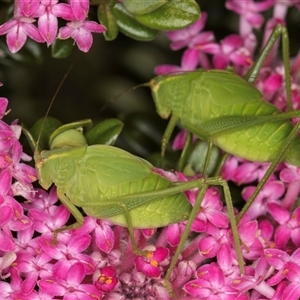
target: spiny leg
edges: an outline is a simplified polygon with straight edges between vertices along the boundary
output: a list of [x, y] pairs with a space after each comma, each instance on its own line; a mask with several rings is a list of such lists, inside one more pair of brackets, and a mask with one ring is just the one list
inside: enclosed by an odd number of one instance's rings
[[241, 246], [235, 218], [233, 205], [228, 183], [220, 177], [205, 178], [199, 179], [199, 186], [200, 190], [195, 203], [192, 211], [189, 218], [179, 244], [173, 257], [164, 279], [164, 284], [168, 291], [172, 294], [172, 287], [170, 281], [170, 277], [173, 270], [177, 262], [179, 256], [182, 251], [185, 242], [188, 236], [191, 227], [194, 220], [195, 219], [201, 205], [202, 201], [209, 186], [220, 186], [223, 188], [224, 196], [228, 211], [229, 218], [235, 246], [239, 266], [241, 274], [245, 274], [244, 262], [241, 250]]
[[172, 259], [164, 280], [164, 285], [170, 294], [174, 296], [172, 292], [172, 287], [170, 281], [170, 277], [173, 270], [178, 260], [179, 256], [183, 249], [186, 240], [190, 232], [191, 227], [196, 216], [199, 211], [201, 204], [209, 185], [221, 186], [223, 188], [224, 196], [227, 208], [235, 246], [239, 266], [241, 274], [245, 274], [244, 262], [241, 250], [241, 245], [236, 222], [235, 218], [233, 205], [228, 183], [220, 177], [215, 177], [207, 178], [208, 167], [211, 159], [213, 144], [212, 138], [208, 138], [208, 147], [206, 155], [204, 167], [202, 176], [204, 177], [199, 180], [199, 185], [198, 187], [200, 190], [195, 203], [192, 211], [190, 215], [184, 231], [181, 237], [180, 242]]
[[58, 233], [63, 231], [68, 230], [76, 229], [82, 226], [84, 222], [84, 220], [83, 216], [76, 206], [75, 206], [65, 194], [58, 189], [57, 190], [57, 195], [59, 199], [68, 210], [74, 217], [76, 220], [76, 222], [72, 224], [55, 230], [54, 233], [53, 240], [53, 244], [57, 244], [57, 237]]
[[125, 217], [129, 234], [130, 239], [132, 247], [133, 252], [135, 255], [142, 256], [148, 256], [151, 251], [144, 250], [140, 250], [137, 245], [135, 240], [134, 235], [132, 221], [129, 210], [128, 209], [126, 205], [126, 204], [121, 202], [119, 205], [122, 207], [123, 213]]
[[173, 270], [177, 262], [179, 256], [182, 251], [185, 242], [188, 236], [193, 222], [198, 212], [203, 199], [208, 187], [205, 183], [206, 182], [200, 181], [199, 186], [201, 185], [201, 189], [197, 197], [196, 201], [189, 218], [184, 231], [182, 235], [181, 234], [180, 242], [177, 248], [175, 253], [172, 258], [170, 265], [164, 278], [164, 286], [166, 287], [170, 294], [172, 294], [172, 289], [170, 281], [170, 277]]

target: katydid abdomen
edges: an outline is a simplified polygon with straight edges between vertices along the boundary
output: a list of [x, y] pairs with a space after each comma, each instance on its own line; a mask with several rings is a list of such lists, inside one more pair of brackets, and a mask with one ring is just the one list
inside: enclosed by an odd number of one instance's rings
[[[180, 222], [188, 219], [192, 208], [190, 204], [183, 194], [184, 193], [178, 193], [168, 197], [156, 197], [152, 191], [158, 191], [172, 187], [172, 183], [168, 180], [160, 175], [152, 172], [145, 178], [116, 186], [110, 187], [101, 187], [104, 196], [100, 200], [104, 203], [109, 203], [109, 200], [116, 199], [121, 196], [126, 195], [126, 207], [130, 212], [133, 228], [146, 228], [161, 227]], [[120, 206], [112, 203], [105, 205], [95, 207], [97, 208], [85, 206], [84, 210], [88, 215], [109, 220], [113, 223], [123, 226], [127, 226], [126, 220], [123, 211]], [[140, 197], [139, 194], [144, 192], [152, 192], [153, 196], [144, 197]], [[146, 198], [148, 203], [143, 204]]]
[[[270, 117], [281, 113], [276, 107], [265, 101], [260, 91], [241, 77], [233, 73], [222, 70], [215, 70], [209, 71], [200, 70], [172, 75], [164, 75], [154, 78], [150, 83], [158, 114], [165, 119], [171, 114], [177, 117], [184, 128], [205, 140], [212, 139], [213, 143], [228, 153], [253, 161], [270, 162], [274, 159], [282, 147], [293, 127], [292, 123], [288, 120], [271, 121]], [[282, 160], [295, 165], [300, 165], [300, 139], [295, 139]], [[254, 118], [261, 119], [261, 124], [253, 125]], [[266, 116], [268, 121], [263, 121]]]

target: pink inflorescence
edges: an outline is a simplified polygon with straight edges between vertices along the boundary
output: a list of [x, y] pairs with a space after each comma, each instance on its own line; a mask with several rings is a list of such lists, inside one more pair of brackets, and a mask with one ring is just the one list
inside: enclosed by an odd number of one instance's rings
[[[195, 274], [196, 279], [191, 279], [183, 288], [192, 297], [207, 299], [299, 299], [300, 295], [298, 266], [299, 230], [298, 208], [296, 201], [300, 191], [300, 168], [281, 162], [255, 200], [238, 226], [239, 235], [241, 240], [243, 256], [246, 263], [246, 274], [241, 276], [237, 269], [231, 234], [228, 226], [214, 225], [213, 220], [220, 222], [222, 220], [217, 213], [211, 213], [209, 218], [208, 212], [215, 207], [213, 203], [206, 202], [211, 193], [209, 189], [202, 203], [201, 210], [193, 223], [192, 230], [199, 232], [201, 237], [193, 240], [183, 252], [183, 257], [196, 242], [199, 252], [191, 258], [199, 267]], [[273, 18], [267, 21], [265, 28], [264, 44], [277, 23], [285, 25], [285, 19], [288, 7], [293, 5], [292, 1], [276, 3], [271, 0], [259, 1], [261, 2], [228, 0], [225, 6], [240, 15], [240, 30], [239, 35], [230, 35], [217, 43], [212, 32], [204, 31], [207, 15], [204, 11], [200, 20], [188, 28], [168, 33], [172, 50], [184, 49], [182, 57], [181, 66], [161, 65], [156, 67], [156, 71], [159, 75], [173, 72], [194, 70], [198, 68], [211, 69], [224, 69], [231, 65], [239, 75], [244, 75], [255, 60], [253, 56], [256, 49], [256, 39], [253, 33], [253, 28], [259, 29], [264, 24], [264, 19], [261, 13], [273, 6], [274, 13]], [[269, 55], [255, 83], [264, 96], [265, 100], [271, 103], [283, 111], [287, 111], [283, 63], [279, 58], [276, 51], [278, 44]], [[266, 163], [251, 162], [234, 156], [229, 156], [222, 168], [221, 175], [225, 180], [233, 182], [237, 185], [247, 185], [243, 188], [242, 196], [245, 201], [249, 199], [268, 168], [270, 164]], [[291, 60], [292, 99], [293, 109], [299, 109], [300, 84], [298, 76], [299, 54]], [[175, 139], [173, 145], [174, 150], [182, 149], [186, 138], [186, 133], [183, 129]], [[207, 264], [206, 258], [215, 259]], [[197, 230], [197, 226], [201, 225], [201, 230]], [[189, 200], [194, 199], [189, 194]], [[226, 211], [223, 206], [220, 211]]]
[[[28, 37], [39, 43], [46, 42], [48, 47], [53, 43], [56, 38], [63, 39], [73, 38], [80, 50], [84, 52], [88, 52], [92, 45], [93, 41], [92, 32], [98, 33], [102, 33], [106, 30], [105, 26], [99, 24], [93, 21], [86, 20], [88, 13], [90, 4], [90, 0], [70, 0], [68, 4], [58, 0], [15, 0], [14, 15], [13, 19], [8, 21], [0, 26], [0, 35], [6, 35], [6, 39], [8, 47], [12, 53], [16, 53], [23, 47]], [[58, 18], [67, 21], [66, 26], [62, 27], [58, 30]], [[33, 24], [37, 21], [37, 27]]]
[[[170, 225], [160, 230], [152, 229], [134, 230], [135, 238], [139, 249], [147, 250], [147, 255], [135, 256], [126, 229], [104, 221], [85, 216], [83, 226], [78, 229], [58, 233], [57, 244], [53, 244], [53, 232], [67, 223], [70, 213], [62, 204], [58, 205], [55, 187], [48, 192], [33, 188], [32, 182], [36, 180], [35, 169], [20, 161], [28, 161], [29, 157], [23, 153], [19, 139], [22, 128], [15, 122], [10, 126], [0, 120], [0, 241], [1, 299], [88, 299], [125, 300], [129, 299], [170, 300], [170, 294], [163, 284], [163, 280], [173, 255], [180, 241], [186, 222]], [[207, 190], [200, 209], [193, 223], [190, 236], [171, 275], [170, 281], [173, 293], [181, 300], [194, 299], [274, 299], [299, 299], [300, 295], [300, 229], [300, 212], [295, 203], [300, 191], [300, 169], [281, 162], [239, 224], [238, 228], [245, 265], [245, 274], [241, 275], [238, 264], [226, 207], [219, 190], [212, 187]], [[226, 0], [226, 7], [240, 14], [240, 35], [229, 35], [218, 44], [212, 32], [204, 31], [207, 16], [204, 12], [200, 20], [188, 28], [168, 33], [172, 50], [184, 49], [181, 66], [162, 65], [157, 67], [158, 74], [171, 72], [193, 70], [199, 67], [207, 69], [233, 66], [239, 75], [244, 75], [253, 61], [256, 44], [253, 28], [258, 29], [264, 22], [262, 12], [273, 6], [274, 14], [265, 27], [267, 33], [277, 22], [284, 23], [285, 14], [294, 1], [277, 2], [270, 0], [256, 2], [252, 1]], [[91, 26], [84, 21], [88, 8], [87, 1], [63, 3], [51, 0], [39, 1], [16, 1], [19, 10], [15, 12], [15, 19], [0, 27], [0, 32], [5, 33], [12, 51], [19, 51], [21, 42], [28, 37], [51, 44], [56, 33], [55, 20], [59, 16], [71, 22], [58, 33], [61, 38], [71, 36], [80, 45], [80, 30], [88, 30]], [[242, 196], [246, 202], [266, 171], [268, 164], [251, 162], [231, 155], [226, 161], [221, 172], [224, 179], [239, 185], [246, 185], [242, 192]], [[257, 85], [267, 100], [284, 111], [286, 101], [283, 69], [276, 53], [272, 53], [261, 71]], [[294, 109], [299, 107], [299, 82], [297, 76], [299, 61], [299, 55], [291, 61], [292, 83], [292, 97]], [[172, 181], [190, 181], [183, 173], [154, 170]], [[180, 149], [184, 146], [185, 133], [181, 133], [175, 140], [174, 148]], [[198, 189], [184, 192], [193, 206], [198, 193]], [[0, 98], [0, 118], [5, 115], [8, 99]], [[36, 17], [41, 18], [41, 28], [32, 27]], [[54, 20], [51, 24], [44, 20]]]

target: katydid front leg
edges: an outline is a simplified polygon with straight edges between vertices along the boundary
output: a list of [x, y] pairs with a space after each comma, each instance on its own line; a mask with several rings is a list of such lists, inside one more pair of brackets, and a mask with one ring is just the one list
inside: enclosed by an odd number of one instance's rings
[[53, 244], [57, 244], [57, 236], [60, 232], [68, 230], [73, 230], [79, 228], [83, 225], [84, 221], [84, 218], [82, 214], [77, 208], [76, 206], [72, 204], [72, 203], [68, 197], [64, 195], [64, 194], [58, 187], [57, 191], [57, 195], [59, 199], [68, 210], [73, 216], [76, 220], [76, 222], [70, 225], [65, 226], [61, 228], [57, 229], [54, 230], [53, 240]]

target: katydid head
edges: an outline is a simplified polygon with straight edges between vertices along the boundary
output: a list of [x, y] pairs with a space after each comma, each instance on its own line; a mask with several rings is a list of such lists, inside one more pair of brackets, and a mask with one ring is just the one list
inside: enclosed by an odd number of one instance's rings
[[60, 133], [52, 138], [52, 135], [50, 138], [50, 150], [56, 149], [67, 148], [78, 147], [83, 146], [87, 146], [87, 142], [84, 136], [79, 130], [74, 129], [70, 129], [61, 133]]
[[155, 104], [156, 106], [157, 112], [162, 118], [166, 119], [170, 116], [171, 112], [176, 114], [177, 107], [181, 107], [182, 103], [186, 100], [190, 93], [192, 85], [192, 80], [200, 74], [203, 70], [198, 70], [193, 72], [177, 72], [179, 73], [161, 75], [154, 78], [150, 81], [150, 86]]
[[[49, 141], [49, 150], [39, 151], [37, 141], [34, 153], [34, 159], [37, 173], [40, 185], [45, 189], [49, 188], [55, 180], [59, 180], [55, 172], [55, 163], [52, 161], [59, 161], [63, 156], [60, 151], [62, 151], [67, 148], [74, 148], [87, 147], [87, 142], [84, 136], [81, 131], [82, 126], [86, 126], [91, 124], [91, 119], [75, 122], [58, 127], [52, 134], [47, 136]], [[72, 166], [68, 166], [66, 170], [68, 174], [71, 174]], [[66, 173], [63, 175], [67, 177]], [[41, 136], [38, 137], [41, 139]]]
[[47, 162], [47, 157], [44, 157], [44, 152], [41, 153], [37, 151], [35, 151], [34, 156], [35, 165], [38, 179], [39, 179], [39, 184], [46, 190], [48, 190], [52, 184], [53, 182], [50, 173], [48, 169], [49, 169]]
[[[87, 125], [91, 123], [91, 120], [83, 120], [83, 121], [71, 123], [59, 127], [53, 132], [49, 139], [50, 150], [45, 150], [40, 153], [36, 149], [34, 157], [36, 169], [40, 184], [44, 189], [48, 189], [53, 183], [57, 184], [59, 182], [63, 182], [74, 173], [75, 167], [72, 162], [74, 161], [66, 159], [73, 154], [75, 158], [78, 154], [81, 157], [88, 145], [79, 125]], [[67, 153], [65, 149], [71, 149]], [[58, 174], [57, 169], [61, 169]]]
[[169, 75], [162, 75], [152, 79], [149, 84], [151, 89], [157, 112], [162, 118], [166, 119], [170, 116], [171, 112], [171, 108], [168, 104], [168, 98], [164, 96], [168, 93], [167, 87], [168, 88], [165, 84], [169, 77]]

